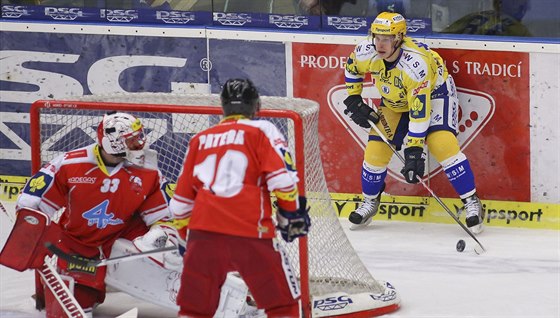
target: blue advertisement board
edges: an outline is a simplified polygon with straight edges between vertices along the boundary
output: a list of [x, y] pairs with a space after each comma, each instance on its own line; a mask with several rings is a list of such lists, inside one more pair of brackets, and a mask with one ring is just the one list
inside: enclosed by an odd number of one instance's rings
[[[339, 16], [327, 16], [325, 15], [321, 17], [322, 21], [322, 30], [329, 32], [337, 32], [350, 33], [358, 35], [362, 34], [364, 35], [368, 34], [371, 24], [375, 18], [374, 16], [370, 17]], [[423, 36], [430, 35], [432, 31], [431, 19], [425, 18], [420, 19], [406, 19], [407, 27], [407, 33], [413, 36]]]
[[230, 40], [208, 40], [204, 38], [182, 38], [172, 37], [18, 32], [2, 32], [0, 46], [0, 161], [0, 175], [30, 176], [30, 142], [29, 109], [32, 102], [41, 99], [62, 99], [85, 95], [136, 92], [181, 93], [185, 92], [184, 88], [192, 86], [207, 86], [212, 93], [218, 93], [223, 83], [229, 78], [245, 77], [252, 79], [262, 95], [286, 96], [285, 47], [283, 43]]
[[1, 5], [2, 18], [8, 20], [43, 20], [55, 22], [106, 22], [122, 24], [133, 23], [148, 23], [185, 26], [199, 25], [209, 25], [212, 21], [212, 16], [211, 12], [201, 11], [180, 11], [176, 10], [136, 8], [134, 9], [118, 9], [87, 7], [34, 6], [28, 5]]

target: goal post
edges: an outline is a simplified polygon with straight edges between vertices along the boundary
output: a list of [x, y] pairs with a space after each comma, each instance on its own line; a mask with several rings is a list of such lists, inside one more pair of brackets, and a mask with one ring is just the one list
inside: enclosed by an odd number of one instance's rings
[[[285, 136], [294, 158], [300, 179], [299, 189], [307, 195], [312, 225], [307, 237], [298, 239], [298, 243], [282, 243], [288, 254], [301, 285], [303, 313], [305, 317], [371, 317], [398, 310], [400, 299], [395, 289], [388, 283], [374, 279], [360, 259], [346, 236], [330, 198], [322, 166], [318, 133], [319, 105], [314, 101], [294, 98], [262, 96], [261, 100], [262, 106], [256, 117], [272, 121]], [[65, 152], [96, 142], [96, 129], [104, 113], [115, 110], [131, 113], [142, 120], [149, 147], [158, 152], [158, 166], [165, 178], [176, 183], [191, 136], [218, 123], [222, 115], [219, 95], [187, 95], [156, 93], [127, 93], [111, 95], [90, 95], [68, 100], [41, 100], [33, 103], [30, 110], [32, 171], [36, 172], [44, 163]]]

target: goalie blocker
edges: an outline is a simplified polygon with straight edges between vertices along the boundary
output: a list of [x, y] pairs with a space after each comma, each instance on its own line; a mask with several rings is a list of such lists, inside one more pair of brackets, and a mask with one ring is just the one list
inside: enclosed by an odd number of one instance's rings
[[58, 238], [57, 231], [58, 227], [50, 226], [51, 221], [48, 215], [39, 211], [27, 208], [23, 208], [17, 211], [16, 221], [4, 246], [0, 255], [0, 264], [21, 272], [28, 269], [39, 269], [43, 266], [45, 256], [50, 253], [44, 246], [42, 242], [47, 241], [54, 241]]

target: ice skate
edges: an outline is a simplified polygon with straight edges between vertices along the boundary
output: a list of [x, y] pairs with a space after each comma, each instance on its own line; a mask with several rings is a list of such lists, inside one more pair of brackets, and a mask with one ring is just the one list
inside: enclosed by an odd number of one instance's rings
[[351, 212], [349, 216], [349, 221], [353, 224], [350, 226], [350, 230], [355, 230], [364, 227], [368, 225], [372, 222], [372, 217], [376, 214], [380, 204], [380, 195], [375, 199], [365, 199], [361, 204], [355, 211]]
[[476, 194], [474, 194], [467, 198], [462, 200], [464, 204], [464, 208], [463, 208], [466, 213], [466, 224], [469, 229], [475, 234], [480, 234], [483, 230], [483, 222], [484, 216], [480, 199], [478, 198]]

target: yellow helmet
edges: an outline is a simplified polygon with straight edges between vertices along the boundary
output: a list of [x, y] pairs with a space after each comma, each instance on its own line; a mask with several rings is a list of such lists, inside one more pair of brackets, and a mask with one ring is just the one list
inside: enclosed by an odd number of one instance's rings
[[406, 34], [407, 27], [405, 18], [401, 14], [389, 12], [381, 12], [375, 19], [371, 25], [371, 28], [370, 28], [372, 35], [378, 34], [385, 35], [392, 35], [399, 36], [401, 40]]

